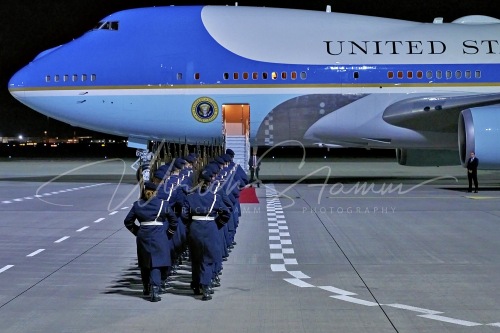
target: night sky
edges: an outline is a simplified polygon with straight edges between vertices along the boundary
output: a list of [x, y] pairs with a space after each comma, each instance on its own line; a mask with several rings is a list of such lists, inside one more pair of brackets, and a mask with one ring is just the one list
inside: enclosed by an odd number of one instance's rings
[[[10, 0], [2, 2], [0, 9], [0, 21], [2, 25], [0, 32], [0, 75], [1, 79], [0, 102], [0, 136], [16, 136], [20, 134], [27, 136], [42, 136], [43, 131], [47, 130], [51, 136], [80, 135], [93, 133], [64, 124], [37, 113], [24, 106], [11, 97], [7, 89], [9, 77], [32, 60], [36, 55], [45, 50], [67, 42], [82, 35], [93, 27], [100, 20], [111, 13], [129, 8], [170, 5], [196, 5], [201, 4], [226, 5], [234, 5], [235, 2], [215, 1], [189, 1], [79, 0]], [[332, 5], [332, 11], [395, 18], [423, 22], [431, 22], [436, 17], [444, 17], [445, 23], [466, 15], [487, 15], [500, 18], [500, 0], [423, 0], [419, 1], [409, 0], [387, 0], [383, 2], [364, 0], [304, 1], [300, 5], [293, 1], [270, 1], [238, 1], [239, 5], [298, 8], [324, 11], [328, 4]]]

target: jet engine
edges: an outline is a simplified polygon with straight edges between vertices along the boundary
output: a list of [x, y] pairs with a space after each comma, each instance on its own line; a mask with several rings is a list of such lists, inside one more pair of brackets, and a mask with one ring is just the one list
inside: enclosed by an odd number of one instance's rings
[[458, 153], [456, 150], [430, 149], [402, 149], [398, 148], [396, 151], [396, 157], [398, 164], [406, 166], [444, 166], [459, 165], [460, 161]]
[[479, 169], [500, 169], [500, 105], [466, 109], [462, 111], [459, 116], [458, 129], [458, 139], [460, 162], [465, 166], [471, 152], [474, 152], [479, 159]]

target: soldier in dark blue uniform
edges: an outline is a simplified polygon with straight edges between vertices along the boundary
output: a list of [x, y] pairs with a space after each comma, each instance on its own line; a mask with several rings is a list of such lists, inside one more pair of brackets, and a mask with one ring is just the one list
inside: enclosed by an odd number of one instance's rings
[[[141, 276], [144, 288], [143, 295], [149, 295], [151, 285], [151, 301], [154, 302], [160, 301], [161, 270], [168, 266], [171, 266], [171, 261], [168, 241], [166, 235], [171, 238], [175, 232], [177, 227], [177, 218], [169, 206], [155, 196], [157, 185], [152, 182], [146, 182], [144, 188], [142, 198], [134, 203], [124, 222], [125, 227], [136, 236], [138, 262], [141, 270]], [[140, 225], [134, 223], [137, 219]], [[168, 220], [168, 226], [166, 225], [165, 220]]]
[[202, 300], [209, 300], [212, 298], [211, 293], [211, 284], [214, 274], [214, 265], [218, 257], [221, 256], [217, 240], [219, 236], [218, 225], [226, 223], [229, 218], [229, 210], [222, 202], [221, 198], [218, 194], [214, 194], [210, 186], [212, 179], [211, 172], [201, 172], [200, 177], [201, 182], [199, 187], [187, 195], [183, 205], [182, 216], [183, 220], [189, 225], [190, 230], [189, 237], [192, 266], [192, 282], [191, 286], [196, 294], [200, 294], [200, 287], [203, 294]]

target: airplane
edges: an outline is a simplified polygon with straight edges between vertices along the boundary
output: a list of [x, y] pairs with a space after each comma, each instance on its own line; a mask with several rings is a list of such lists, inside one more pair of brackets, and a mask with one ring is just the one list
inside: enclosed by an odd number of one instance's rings
[[147, 150], [149, 141], [186, 139], [189, 143], [204, 142], [213, 138], [244, 137], [242, 145], [272, 146], [276, 144], [338, 148], [395, 149], [398, 164], [407, 165], [465, 165], [470, 151], [476, 151], [482, 169], [500, 169], [500, 19], [478, 15], [465, 16], [446, 24], [440, 17], [427, 23], [332, 12], [330, 6], [324, 11], [242, 6], [172, 6], [130, 9], [111, 14], [79, 38], [42, 52], [9, 80], [8, 89], [17, 100], [42, 114], [75, 126], [128, 138], [129, 147]]

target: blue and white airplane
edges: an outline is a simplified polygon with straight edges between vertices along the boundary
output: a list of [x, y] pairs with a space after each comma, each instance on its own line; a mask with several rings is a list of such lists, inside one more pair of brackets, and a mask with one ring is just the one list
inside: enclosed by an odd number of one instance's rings
[[11, 78], [8, 88], [15, 98], [40, 113], [75, 126], [126, 137], [132, 146], [141, 147], [151, 140], [185, 140], [199, 142], [224, 135], [235, 127], [248, 131], [252, 142], [258, 145], [271, 145], [288, 140], [310, 146], [396, 149], [399, 163], [409, 165], [464, 164], [470, 151], [475, 151], [485, 169], [500, 169], [500, 20], [485, 16], [466, 16], [447, 24], [437, 17], [432, 24], [339, 13], [289, 9], [230, 6], [169, 6], [126, 10], [109, 15], [90, 31], [66, 44], [44, 51]]

